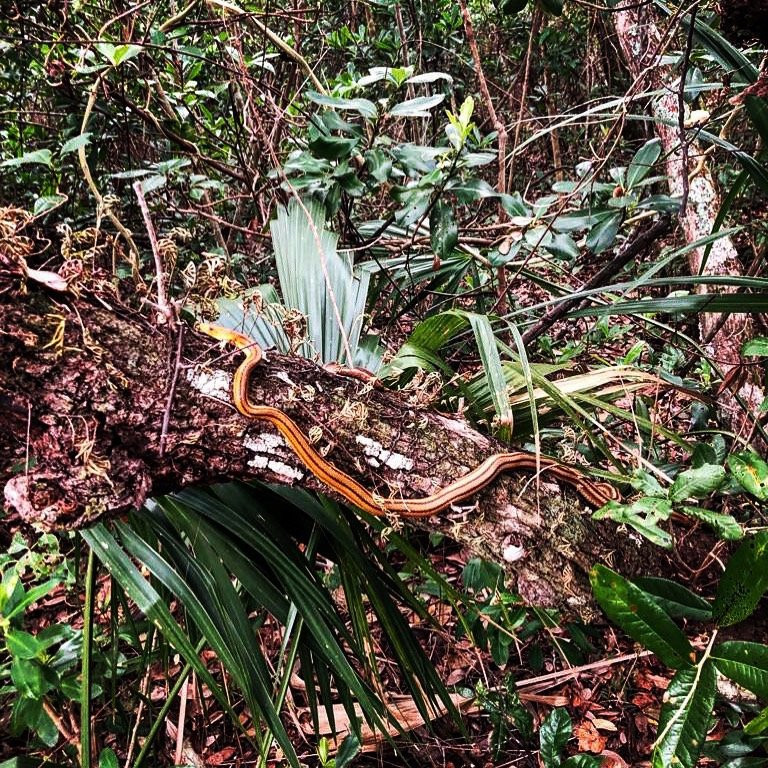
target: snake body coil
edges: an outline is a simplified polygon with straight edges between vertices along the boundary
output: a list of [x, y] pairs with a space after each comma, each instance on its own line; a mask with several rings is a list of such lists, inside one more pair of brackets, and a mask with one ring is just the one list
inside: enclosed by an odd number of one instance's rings
[[[392, 513], [411, 518], [430, 516], [472, 496], [489, 484], [502, 472], [517, 470], [545, 471], [550, 475], [572, 486], [588, 504], [599, 508], [611, 500], [621, 498], [615, 488], [607, 483], [595, 482], [576, 470], [552, 459], [521, 451], [498, 453], [487, 458], [470, 472], [431, 495], [422, 498], [406, 499], [385, 498], [375, 495], [354, 479], [324, 459], [313, 447], [299, 426], [284, 412], [271, 406], [255, 405], [250, 401], [248, 391], [251, 373], [262, 359], [261, 347], [244, 335], [224, 327], [201, 322], [196, 329], [222, 342], [229, 343], [245, 354], [245, 358], [234, 374], [233, 387], [233, 402], [238, 411], [246, 417], [264, 420], [276, 428], [308, 470], [323, 483], [359, 508], [373, 515]], [[345, 369], [337, 368], [337, 372], [344, 374]]]

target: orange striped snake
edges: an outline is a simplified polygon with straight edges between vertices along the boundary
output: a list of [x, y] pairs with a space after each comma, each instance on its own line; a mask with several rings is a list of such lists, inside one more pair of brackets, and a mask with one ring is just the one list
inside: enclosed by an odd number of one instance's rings
[[[470, 472], [431, 495], [421, 498], [407, 499], [383, 498], [369, 491], [353, 478], [324, 459], [313, 447], [299, 426], [283, 411], [274, 407], [254, 404], [249, 400], [249, 384], [251, 374], [262, 358], [261, 347], [244, 335], [224, 327], [200, 322], [196, 327], [201, 332], [221, 342], [230, 343], [245, 354], [245, 358], [234, 374], [233, 385], [233, 402], [238, 411], [246, 417], [264, 420], [276, 428], [310, 472], [352, 504], [373, 515], [393, 513], [412, 518], [429, 516], [470, 497], [492, 482], [500, 473], [515, 470], [542, 470], [573, 487], [587, 503], [598, 508], [612, 500], [621, 498], [617, 490], [607, 483], [593, 481], [577, 470], [545, 457], [538, 457], [533, 453], [518, 451], [493, 454]], [[335, 373], [356, 376], [356, 370], [335, 367]]]

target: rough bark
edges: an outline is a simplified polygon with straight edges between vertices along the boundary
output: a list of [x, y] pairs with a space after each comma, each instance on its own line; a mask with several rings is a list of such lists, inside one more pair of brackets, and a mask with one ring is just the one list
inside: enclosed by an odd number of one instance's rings
[[[240, 359], [211, 345], [210, 340], [187, 328], [180, 347], [169, 331], [154, 327], [140, 314], [118, 308], [119, 301], [102, 292], [53, 292], [29, 281], [27, 293], [0, 290], [0, 446], [3, 458], [0, 473], [9, 525], [20, 521], [46, 529], [77, 528], [140, 506], [148, 496], [227, 479], [256, 479], [325, 491], [268, 424], [243, 418], [230, 404], [231, 375]], [[309, 361], [272, 352], [252, 386], [253, 399], [286, 410], [309, 435], [312, 429], [328, 459], [380, 494], [420, 495], [430, 493], [460, 476], [502, 446], [474, 430], [459, 417], [445, 415], [411, 404], [398, 394], [366, 388], [361, 382], [332, 374]], [[596, 523], [571, 489], [561, 489], [543, 475], [538, 484], [529, 476], [512, 473], [501, 478], [463, 506], [418, 523], [424, 529], [445, 532], [474, 553], [503, 564], [527, 602], [583, 612], [589, 603], [586, 573], [594, 561], [618, 563], [626, 574], [664, 571], [655, 550], [631, 535], [616, 538], [612, 525]], [[175, 378], [174, 397], [168, 399]]]
[[[614, 14], [614, 21], [620, 47], [630, 74], [645, 85], [664, 94], [652, 102], [655, 129], [662, 143], [670, 194], [685, 199], [680, 218], [686, 241], [690, 244], [711, 233], [722, 200], [701, 146], [693, 137], [693, 128], [682, 133], [679, 126], [684, 123], [679, 110], [679, 73], [659, 62], [664, 50], [663, 38], [656, 23], [653, 9], [632, 5]], [[724, 317], [719, 314], [704, 313], [700, 316], [699, 331], [712, 358], [726, 375], [741, 364], [740, 350], [742, 343], [753, 336], [752, 316], [735, 313]], [[754, 422], [752, 413], [745, 414], [743, 403], [754, 414], [765, 397], [758, 380], [743, 376], [732, 379], [732, 388], [724, 391], [718, 402], [722, 417], [737, 434], [751, 433]], [[729, 237], [723, 237], [712, 244], [706, 263], [702, 260], [706, 249], [702, 247], [690, 250], [688, 260], [691, 274], [739, 276], [743, 271], [735, 245]], [[702, 293], [712, 290], [711, 286], [699, 286], [698, 291]], [[717, 291], [736, 290], [718, 286]]]

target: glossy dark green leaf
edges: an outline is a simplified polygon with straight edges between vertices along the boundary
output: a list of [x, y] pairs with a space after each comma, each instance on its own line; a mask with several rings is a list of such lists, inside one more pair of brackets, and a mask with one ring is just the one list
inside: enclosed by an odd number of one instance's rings
[[317, 157], [328, 160], [337, 160], [344, 157], [349, 157], [358, 143], [358, 139], [351, 139], [333, 136], [319, 135], [307, 144], [311, 150]]
[[518, 13], [525, 8], [528, 3], [528, 0], [503, 0], [499, 5], [499, 9], [502, 14], [509, 15], [513, 15]]
[[616, 212], [604, 218], [591, 229], [587, 237], [586, 242], [587, 247], [595, 254], [599, 254], [606, 250], [614, 245], [620, 224], [623, 217], [623, 212]]
[[635, 584], [654, 598], [671, 618], [686, 618], [701, 621], [710, 620], [712, 613], [712, 607], [709, 602], [677, 582], [657, 577], [643, 577], [635, 580]]
[[336, 755], [334, 768], [344, 768], [360, 753], [361, 745], [359, 738], [353, 734], [346, 736], [339, 749]]
[[555, 233], [542, 244], [546, 251], [559, 258], [569, 261], [574, 261], [580, 256], [580, 250], [572, 238], [566, 233]]
[[729, 626], [745, 619], [751, 615], [768, 586], [768, 531], [760, 531], [745, 541], [731, 557], [719, 582], [713, 610], [714, 617], [719, 626]]
[[563, 708], [554, 708], [542, 723], [539, 730], [540, 748], [540, 756], [545, 768], [557, 768], [561, 763], [561, 754], [572, 734], [572, 722], [567, 710]]
[[450, 255], [458, 243], [458, 229], [452, 207], [441, 199], [432, 208], [430, 215], [430, 244], [435, 255], [442, 259]]
[[665, 213], [674, 213], [679, 211], [681, 202], [681, 198], [658, 194], [649, 196], [642, 199], [636, 206], [640, 209], [647, 209]]
[[682, 768], [692, 768], [696, 766], [701, 748], [705, 741], [716, 694], [716, 674], [714, 665], [708, 660], [699, 666], [685, 668], [677, 671], [665, 693], [665, 702], [660, 713], [657, 739], [652, 758], [652, 768], [668, 768], [673, 765]]
[[768, 464], [753, 451], [743, 451], [729, 455], [727, 460], [728, 466], [736, 479], [743, 488], [761, 501], [768, 501]]
[[570, 757], [562, 763], [562, 768], [601, 768], [603, 761], [601, 758], [586, 754], [579, 754]]
[[690, 666], [694, 651], [685, 635], [650, 595], [612, 570], [598, 564], [593, 567], [590, 577], [595, 598], [610, 620], [614, 622], [635, 640], [657, 655], [664, 664], [677, 669]]

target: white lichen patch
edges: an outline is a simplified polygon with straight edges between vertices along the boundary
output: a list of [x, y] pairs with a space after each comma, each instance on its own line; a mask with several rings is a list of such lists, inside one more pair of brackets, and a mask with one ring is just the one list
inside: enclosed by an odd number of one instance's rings
[[285, 445], [284, 441], [281, 436], [273, 433], [261, 433], [256, 436], [246, 436], [243, 442], [244, 447], [256, 454], [246, 463], [249, 467], [262, 470], [267, 469], [291, 481], [301, 480], [305, 475], [302, 471], [284, 462], [266, 455]]
[[413, 461], [407, 456], [387, 450], [378, 442], [370, 438], [358, 435], [355, 441], [362, 446], [368, 463], [372, 466], [378, 466], [383, 463], [384, 465], [393, 470], [401, 470], [410, 471], [413, 467]]
[[225, 371], [220, 369], [211, 371], [200, 368], [195, 369], [189, 369], [187, 372], [187, 378], [191, 386], [196, 389], [205, 396], [215, 398], [226, 401], [230, 400], [231, 385], [232, 379], [230, 375]]
[[502, 556], [505, 562], [512, 563], [516, 562], [525, 557], [526, 551], [523, 547], [516, 545], [508, 545], [503, 548]]
[[243, 442], [244, 447], [248, 450], [261, 454], [273, 453], [277, 449], [285, 445], [285, 441], [279, 434], [267, 432], [256, 435], [247, 435]]

